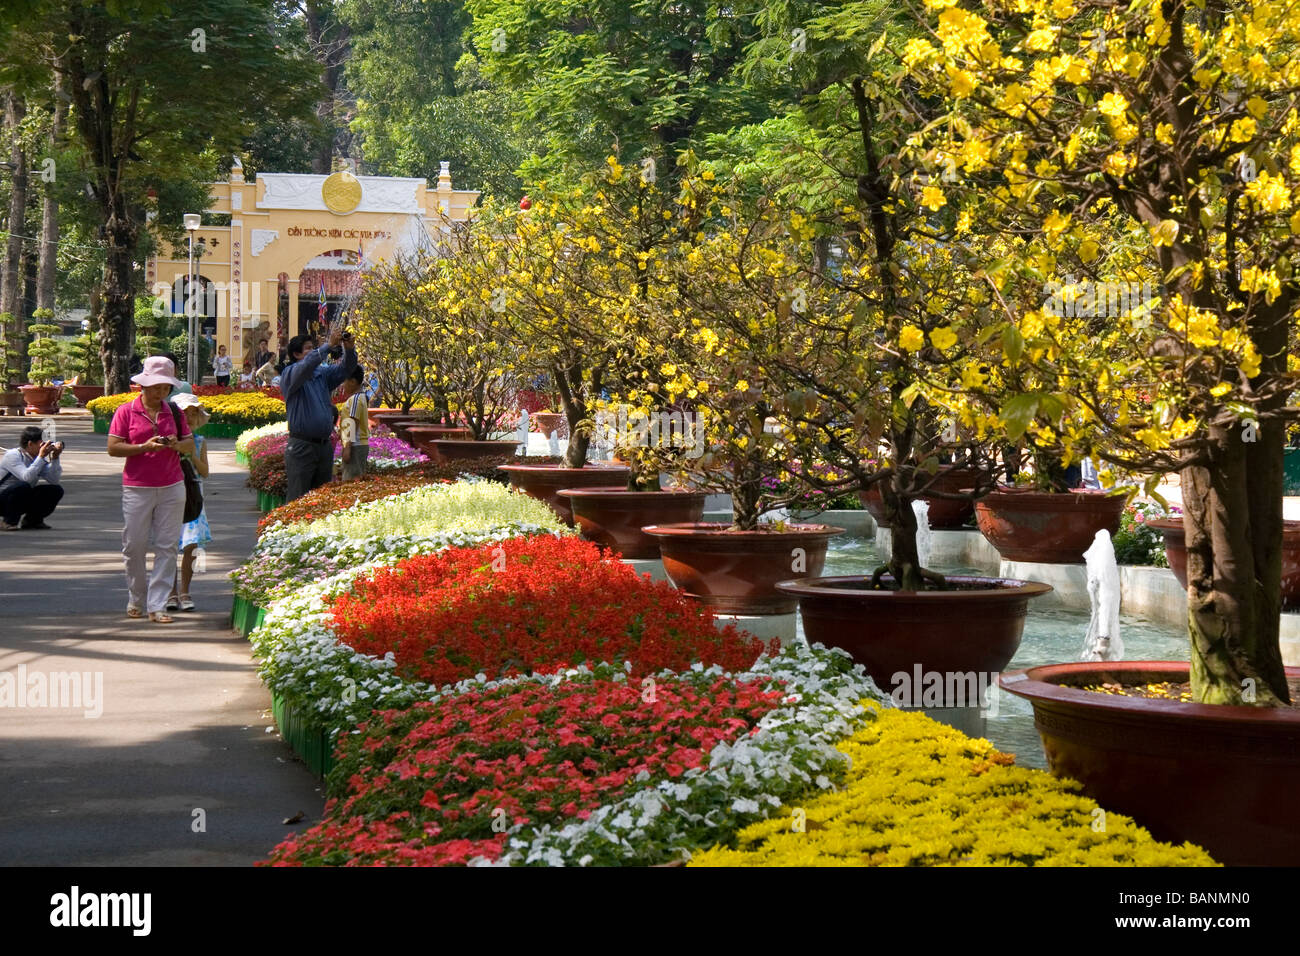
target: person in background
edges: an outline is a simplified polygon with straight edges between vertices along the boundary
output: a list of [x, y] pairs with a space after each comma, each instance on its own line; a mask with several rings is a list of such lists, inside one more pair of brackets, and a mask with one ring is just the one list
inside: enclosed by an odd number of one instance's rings
[[[195, 520], [182, 524], [179, 545], [181, 556], [179, 575], [173, 580], [172, 591], [167, 601], [166, 610], [194, 611], [195, 606], [189, 592], [195, 567], [196, 550], [213, 541], [205, 508]], [[209, 473], [206, 439], [196, 432], [207, 423], [209, 417], [199, 398], [191, 394], [181, 394], [172, 403], [183, 411], [186, 422], [194, 436], [196, 453], [189, 457], [200, 479], [200, 487]]]
[[[192, 393], [192, 385], [187, 381], [180, 379], [179, 375], [174, 373], [173, 379], [176, 383], [167, 399], [169, 399], [181, 393]], [[173, 369], [179, 368], [178, 362], [174, 354], [169, 352], [161, 352], [156, 354], [156, 357], [161, 357], [167, 359], [171, 364]]]
[[253, 364], [249, 361], [245, 361], [239, 379], [239, 387], [244, 388], [253, 387], [255, 383], [255, 376], [253, 370]]
[[342, 386], [345, 402], [340, 425], [342, 470], [342, 477], [345, 482], [364, 476], [368, 454], [369, 424], [368, 415], [369, 407], [363, 384], [365, 375], [362, 368], [358, 363]]
[[258, 341], [254, 356], [252, 362], [252, 367], [257, 370], [269, 362], [273, 362], [275, 355], [269, 349], [269, 344], [267, 339], [263, 338]]
[[43, 520], [54, 511], [65, 491], [60, 484], [62, 469], [60, 458], [63, 443], [45, 442], [40, 427], [26, 426], [20, 435], [18, 447], [8, 450], [0, 460], [0, 532], [22, 529], [48, 530], [50, 526]]
[[224, 387], [229, 386], [233, 365], [233, 361], [227, 352], [225, 344], [217, 347], [217, 354], [213, 361], [213, 367], [217, 385]]
[[[286, 501], [292, 501], [329, 481], [333, 473], [333, 450], [332, 427], [336, 411], [330, 396], [352, 373], [357, 361], [351, 334], [331, 331], [327, 344], [313, 350], [306, 349], [312, 339], [298, 335], [289, 342], [290, 363], [280, 374], [280, 387], [287, 409], [289, 438], [285, 453]], [[332, 349], [342, 345], [344, 360], [326, 366], [322, 365]]]
[[[154, 623], [170, 624], [173, 620], [166, 610], [167, 597], [176, 575], [177, 544], [182, 526], [186, 492], [179, 456], [196, 452], [192, 434], [184, 416], [167, 401], [169, 393], [182, 384], [175, 376], [173, 363], [164, 356], [151, 356], [144, 362], [144, 371], [131, 379], [143, 389], [138, 397], [118, 407], [110, 424], [107, 445], [109, 456], [126, 458], [123, 474], [123, 552], [128, 592], [127, 616], [138, 620], [147, 614]], [[146, 577], [146, 558], [151, 545], [154, 553], [153, 572]]]

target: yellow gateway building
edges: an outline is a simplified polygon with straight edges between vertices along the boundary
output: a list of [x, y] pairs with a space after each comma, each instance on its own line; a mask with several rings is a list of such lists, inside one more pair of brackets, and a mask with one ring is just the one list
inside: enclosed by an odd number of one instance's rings
[[[448, 163], [442, 163], [436, 189], [424, 179], [358, 176], [344, 170], [330, 175], [263, 173], [247, 183], [238, 162], [226, 182], [213, 183], [204, 221], [228, 221], [229, 225], [202, 225], [193, 232], [195, 284], [203, 332], [226, 346], [237, 372], [253, 356], [259, 340], [265, 338], [273, 352], [287, 343], [289, 337], [316, 329], [319, 321], [331, 322], [356, 293], [363, 268], [398, 254], [431, 249], [452, 223], [466, 221], [480, 193], [452, 188]], [[175, 313], [183, 312], [188, 293], [189, 249], [184, 243], [167, 248], [146, 262], [147, 286]]]

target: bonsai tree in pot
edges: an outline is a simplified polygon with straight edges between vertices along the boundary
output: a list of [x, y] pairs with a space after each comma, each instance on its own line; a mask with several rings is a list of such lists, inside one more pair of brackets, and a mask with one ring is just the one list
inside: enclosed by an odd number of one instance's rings
[[65, 366], [76, 376], [76, 384], [71, 386], [79, 404], [84, 406], [87, 401], [104, 394], [103, 369], [99, 354], [99, 346], [93, 333], [88, 328], [82, 335], [65, 344]]
[[30, 363], [29, 384], [22, 387], [29, 411], [44, 414], [56, 413], [63, 388], [51, 385], [54, 379], [60, 376], [60, 344], [52, 337], [60, 332], [59, 327], [48, 322], [54, 316], [50, 310], [38, 310], [32, 314], [37, 321], [28, 326], [28, 330], [33, 336], [27, 350]]

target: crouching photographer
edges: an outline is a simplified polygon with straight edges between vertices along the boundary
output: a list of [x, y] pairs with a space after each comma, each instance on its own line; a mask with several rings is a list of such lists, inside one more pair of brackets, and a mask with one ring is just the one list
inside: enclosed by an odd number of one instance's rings
[[12, 531], [22, 529], [45, 530], [51, 528], [43, 521], [55, 510], [65, 491], [59, 483], [62, 475], [60, 456], [64, 446], [62, 442], [45, 442], [40, 428], [28, 425], [21, 433], [18, 447], [8, 450], [0, 460], [0, 531]]

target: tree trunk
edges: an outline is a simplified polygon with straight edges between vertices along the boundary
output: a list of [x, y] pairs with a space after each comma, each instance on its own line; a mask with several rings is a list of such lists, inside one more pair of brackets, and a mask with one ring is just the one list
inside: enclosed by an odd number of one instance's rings
[[[759, 509], [762, 495], [763, 461], [763, 453], [757, 450], [760, 445], [755, 441], [749, 446], [756, 450], [747, 458], [738, 463], [731, 494], [732, 500], [732, 527], [738, 530], [748, 531], [757, 529], [760, 515]], [[758, 420], [763, 422], [764, 416]]]
[[4, 124], [11, 137], [12, 186], [8, 216], [8, 236], [0, 269], [0, 313], [7, 313], [12, 317], [3, 331], [9, 351], [8, 365], [11, 372], [20, 373], [24, 366], [23, 337], [24, 333], [22, 256], [24, 247], [25, 215], [27, 196], [27, 158], [21, 139], [19, 127], [26, 114], [25, 99], [11, 90], [6, 97]]
[[919, 558], [917, 543], [918, 525], [910, 498], [902, 491], [911, 484], [912, 478], [897, 470], [889, 479], [882, 482], [880, 489], [886, 516], [890, 524], [891, 551], [888, 568], [899, 590], [916, 591], [924, 590], [925, 583]]
[[132, 289], [133, 257], [139, 228], [129, 219], [124, 200], [117, 199], [104, 231], [107, 244], [100, 323], [102, 332], [101, 351], [107, 394], [125, 393], [130, 389], [130, 364], [134, 349], [134, 297]]
[[[42, 211], [41, 243], [39, 253], [39, 275], [37, 289], [37, 308], [54, 310], [56, 301], [57, 256], [59, 204], [56, 195], [56, 182], [45, 183]], [[52, 153], [57, 150], [64, 131], [66, 116], [66, 104], [59, 94], [61, 90], [59, 74], [54, 73], [54, 96], [55, 112], [49, 140]]]
[[1279, 647], [1282, 520], [1282, 426], [1267, 423], [1261, 428], [1212, 426], [1211, 463], [1182, 469], [1184, 524], [1187, 545], [1188, 623], [1191, 642], [1191, 679], [1193, 700], [1203, 703], [1279, 705], [1290, 700]]

